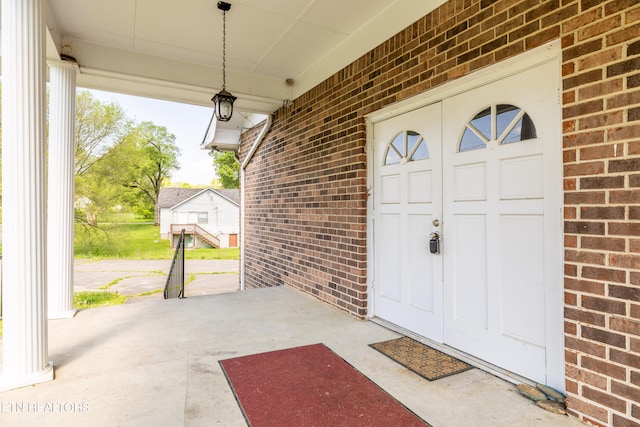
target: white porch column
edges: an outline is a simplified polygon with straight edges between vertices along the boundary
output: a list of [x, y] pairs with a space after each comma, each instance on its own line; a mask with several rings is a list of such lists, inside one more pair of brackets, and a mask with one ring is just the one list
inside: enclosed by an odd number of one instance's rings
[[2, 297], [3, 321], [3, 364], [0, 379], [0, 391], [53, 380], [53, 368], [48, 362], [47, 300], [46, 291], [45, 142], [45, 74], [46, 70], [45, 51], [45, 32], [43, 0], [2, 0], [2, 162], [3, 192], [2, 196], [3, 234]]
[[49, 142], [48, 159], [48, 203], [47, 240], [48, 244], [47, 259], [48, 309], [49, 319], [69, 318], [74, 316], [77, 311], [73, 307], [74, 239], [74, 204], [75, 138], [75, 106], [76, 84], [76, 68], [73, 63], [65, 61], [49, 62], [50, 78]]

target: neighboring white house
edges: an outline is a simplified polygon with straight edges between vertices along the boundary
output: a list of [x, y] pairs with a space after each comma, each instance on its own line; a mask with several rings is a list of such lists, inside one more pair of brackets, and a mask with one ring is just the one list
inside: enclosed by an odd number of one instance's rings
[[240, 190], [225, 189], [215, 190], [208, 188], [161, 188], [158, 205], [160, 212], [160, 231], [162, 239], [171, 239], [173, 246], [182, 229], [185, 229], [186, 239], [186, 247], [191, 248], [212, 246], [219, 247], [237, 247], [240, 228]]

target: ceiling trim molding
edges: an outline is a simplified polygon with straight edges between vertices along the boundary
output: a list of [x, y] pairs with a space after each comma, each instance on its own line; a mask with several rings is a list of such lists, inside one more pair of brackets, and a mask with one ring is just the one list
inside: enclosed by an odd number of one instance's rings
[[[87, 88], [171, 101], [203, 106], [213, 108], [211, 98], [215, 90], [207, 87], [139, 76], [89, 68], [80, 65], [80, 72], [77, 78], [77, 86]], [[236, 92], [239, 98], [235, 103], [237, 111], [243, 111], [270, 114], [282, 105], [282, 100], [258, 95]]]

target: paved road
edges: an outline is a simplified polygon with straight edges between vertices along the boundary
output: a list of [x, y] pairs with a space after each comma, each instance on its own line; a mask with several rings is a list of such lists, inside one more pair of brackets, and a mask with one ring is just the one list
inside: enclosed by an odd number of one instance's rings
[[[108, 289], [130, 297], [126, 303], [140, 302], [164, 298], [160, 291], [142, 297], [141, 294], [152, 292], [163, 289], [171, 264], [171, 260], [105, 260], [97, 261], [77, 259], [75, 263], [74, 274], [74, 292], [93, 289]], [[237, 291], [239, 287], [239, 262], [235, 260], [185, 260], [185, 293], [187, 297]]]
[[[74, 292], [96, 289], [108, 289], [129, 296], [126, 303], [131, 303], [162, 299], [162, 292], [155, 292], [150, 295], [140, 296], [140, 294], [164, 289], [167, 276], [171, 264], [171, 260], [104, 260], [96, 261], [84, 259], [76, 259], [74, 265]], [[239, 262], [235, 260], [185, 260], [185, 296], [190, 297], [227, 292], [233, 292], [239, 290]]]

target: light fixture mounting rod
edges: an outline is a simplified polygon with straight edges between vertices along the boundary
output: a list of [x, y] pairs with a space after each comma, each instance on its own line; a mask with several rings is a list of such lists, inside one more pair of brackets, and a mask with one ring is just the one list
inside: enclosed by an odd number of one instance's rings
[[215, 108], [214, 113], [217, 118], [217, 120], [225, 122], [230, 120], [233, 113], [233, 103], [238, 98], [226, 91], [226, 12], [230, 10], [232, 4], [220, 1], [217, 5], [218, 9], [222, 11], [223, 15], [223, 41], [222, 45], [223, 49], [222, 54], [222, 90], [212, 98]]
[[223, 1], [219, 1], [217, 5], [218, 9], [223, 12], [223, 79], [222, 90], [225, 91], [226, 87], [226, 12], [230, 10], [231, 4]]

